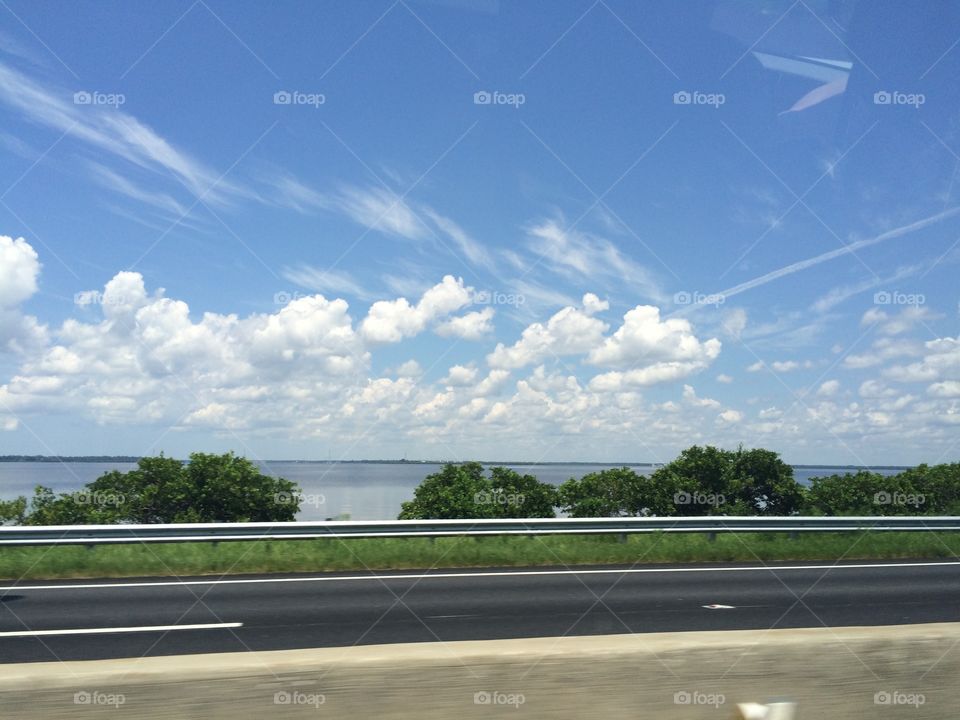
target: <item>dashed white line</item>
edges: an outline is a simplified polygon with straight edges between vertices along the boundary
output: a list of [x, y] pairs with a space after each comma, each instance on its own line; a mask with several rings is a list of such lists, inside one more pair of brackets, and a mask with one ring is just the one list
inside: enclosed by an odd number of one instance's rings
[[197, 624], [146, 626], [70, 629], [34, 630], [0, 632], [0, 638], [77, 635], [128, 633], [155, 632], [237, 628], [244, 624], [236, 621], [235, 623]]

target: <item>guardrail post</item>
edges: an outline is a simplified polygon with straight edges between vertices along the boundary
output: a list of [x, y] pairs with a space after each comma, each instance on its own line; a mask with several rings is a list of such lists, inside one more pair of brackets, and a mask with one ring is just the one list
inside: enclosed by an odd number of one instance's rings
[[708, 542], [715, 542], [717, 537], [717, 536], [716, 532], [708, 532], [707, 534], [707, 538]]
[[623, 544], [627, 543], [628, 539], [627, 533], [619, 533], [618, 538], [618, 542], [622, 544]]

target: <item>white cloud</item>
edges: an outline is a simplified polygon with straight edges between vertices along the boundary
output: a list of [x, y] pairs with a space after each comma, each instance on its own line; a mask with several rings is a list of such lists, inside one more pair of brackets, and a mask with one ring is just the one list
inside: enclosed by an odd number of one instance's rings
[[598, 392], [620, 391], [632, 387], [639, 387], [681, 379], [704, 369], [719, 355], [721, 343], [716, 337], [702, 342], [693, 333], [692, 327], [686, 319], [672, 318], [661, 321], [658, 308], [640, 305], [627, 312], [620, 328], [590, 352], [586, 362], [591, 364], [626, 369], [613, 371], [595, 376], [588, 386]]
[[817, 392], [817, 395], [823, 397], [832, 397], [836, 395], [840, 388], [840, 382], [837, 380], [828, 380], [821, 384]]
[[528, 228], [528, 248], [540, 258], [542, 265], [554, 272], [579, 282], [586, 280], [596, 282], [601, 278], [618, 281], [628, 281], [633, 291], [658, 302], [666, 302], [666, 297], [648, 269], [625, 256], [613, 243], [608, 240], [575, 230], [566, 230], [557, 220], [545, 220]]
[[428, 232], [427, 227], [416, 213], [402, 197], [384, 188], [375, 187], [361, 188], [347, 186], [343, 188], [334, 200], [338, 208], [359, 224], [386, 233], [410, 239], [422, 239]]
[[451, 386], [466, 386], [472, 384], [478, 373], [477, 368], [472, 366], [455, 365], [450, 368], [446, 377], [440, 383]]
[[734, 382], [734, 378], [729, 375], [721, 373], [716, 376], [716, 380], [721, 383], [726, 384], [731, 384]]
[[323, 269], [306, 265], [298, 267], [285, 268], [280, 272], [283, 277], [293, 283], [313, 291], [325, 294], [346, 294], [362, 300], [368, 300], [373, 299], [374, 295], [371, 290], [358, 283], [347, 271], [333, 268]]
[[594, 365], [623, 368], [633, 368], [639, 365], [651, 367], [661, 363], [685, 363], [702, 369], [718, 356], [722, 343], [715, 338], [702, 342], [694, 335], [691, 324], [686, 319], [672, 318], [661, 321], [659, 308], [651, 306], [638, 305], [624, 315], [624, 322], [618, 330], [590, 352], [586, 362]]
[[694, 388], [690, 385], [684, 385], [682, 395], [684, 402], [695, 407], [714, 408], [720, 408], [720, 402], [710, 398], [702, 398], [698, 397]]
[[917, 356], [922, 354], [922, 345], [918, 342], [905, 339], [895, 339], [884, 337], [875, 341], [868, 352], [848, 355], [843, 360], [844, 367], [848, 369], [863, 369], [882, 364], [886, 360], [901, 357]]
[[406, 361], [396, 368], [396, 372], [397, 376], [403, 378], [416, 378], [422, 375], [423, 371], [419, 363], [414, 358]]
[[484, 308], [483, 310], [468, 313], [462, 316], [454, 317], [437, 325], [435, 332], [439, 335], [445, 337], [457, 337], [467, 340], [479, 340], [493, 331], [493, 326], [491, 322], [495, 312], [492, 308]]
[[742, 308], [732, 308], [723, 314], [721, 322], [721, 326], [724, 332], [731, 337], [735, 338], [739, 338], [747, 326], [748, 318], [746, 310]]
[[51, 128], [141, 168], [146, 168], [159, 174], [165, 179], [172, 176], [195, 197], [202, 197], [206, 203], [224, 204], [233, 198], [254, 196], [249, 192], [241, 188], [171, 144], [133, 116], [108, 106], [73, 104], [70, 93], [45, 87], [6, 65], [0, 63], [0, 100], [20, 111], [31, 120]]
[[880, 308], [872, 308], [866, 311], [861, 319], [861, 327], [875, 326], [875, 331], [881, 335], [892, 336], [900, 335], [913, 329], [916, 325], [937, 319], [936, 315], [924, 306], [911, 305], [905, 307], [898, 313], [892, 316]]
[[927, 393], [932, 396], [944, 398], [956, 398], [960, 397], [960, 381], [952, 380], [931, 384], [927, 389]]
[[391, 301], [377, 301], [370, 308], [367, 316], [362, 322], [361, 333], [368, 341], [382, 343], [393, 343], [418, 334], [432, 321], [446, 316], [471, 302], [470, 289], [465, 287], [462, 279], [446, 275], [441, 282], [425, 292], [416, 306], [412, 306], [406, 298], [401, 298]]
[[743, 413], [736, 410], [728, 409], [719, 414], [718, 419], [720, 421], [727, 424], [735, 424], [740, 422], [743, 418]]
[[924, 342], [921, 361], [904, 366], [894, 366], [883, 372], [885, 377], [901, 382], [928, 382], [938, 380], [955, 380], [960, 379], [960, 338], [953, 338], [947, 337]]
[[0, 235], [0, 308], [13, 308], [31, 297], [37, 290], [37, 282], [41, 266], [37, 254], [27, 241], [22, 237], [15, 240], [8, 236]]
[[801, 369], [809, 369], [813, 367], [812, 361], [798, 361], [794, 360], [778, 361], [772, 361], [768, 363], [758, 360], [746, 368], [748, 372], [758, 372], [762, 370], [767, 369], [777, 373], [785, 373], [795, 371]]
[[861, 384], [858, 392], [861, 397], [871, 399], [882, 398], [896, 396], [896, 391], [888, 387], [882, 382], [878, 380], [866, 380]]
[[440, 232], [451, 240], [463, 258], [471, 264], [492, 269], [494, 267], [494, 263], [486, 248], [473, 238], [451, 219], [443, 216], [431, 208], [424, 206], [422, 210], [423, 214], [433, 222]]
[[583, 308], [567, 307], [554, 314], [545, 324], [535, 323], [526, 328], [518, 341], [508, 348], [500, 342], [487, 358], [490, 366], [496, 368], [517, 368], [536, 363], [548, 358], [587, 353], [599, 344], [609, 325], [591, 315], [608, 308], [608, 304], [588, 292], [582, 299]]
[[474, 391], [475, 394], [481, 396], [488, 396], [499, 390], [510, 376], [509, 370], [497, 369], [492, 369], [482, 381], [475, 386]]
[[23, 239], [0, 235], [0, 351], [6, 350], [22, 354], [33, 348], [40, 347], [46, 342], [47, 330], [35, 317], [23, 314], [19, 306], [36, 293], [41, 265], [37, 254], [30, 244]]

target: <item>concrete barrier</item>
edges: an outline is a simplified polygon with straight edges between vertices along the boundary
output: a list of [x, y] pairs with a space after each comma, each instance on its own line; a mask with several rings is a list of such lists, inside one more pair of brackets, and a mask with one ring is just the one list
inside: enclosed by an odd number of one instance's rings
[[199, 655], [124, 660], [0, 665], [0, 716], [22, 718], [202, 718], [238, 720], [249, 718], [502, 718], [643, 718], [697, 720], [739, 717], [737, 703], [797, 702], [797, 719], [956, 718], [960, 712], [960, 623], [885, 627], [646, 634], [375, 646], [327, 649]]

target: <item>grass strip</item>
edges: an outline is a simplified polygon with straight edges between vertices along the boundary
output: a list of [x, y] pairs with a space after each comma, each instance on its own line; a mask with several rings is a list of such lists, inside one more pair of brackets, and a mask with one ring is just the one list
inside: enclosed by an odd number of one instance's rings
[[912, 558], [949, 559], [960, 558], [960, 532], [833, 532], [800, 534], [793, 538], [787, 533], [719, 533], [713, 541], [705, 534], [658, 533], [630, 535], [626, 537], [586, 535], [452, 537], [436, 538], [372, 538], [155, 544], [0, 548], [0, 579], [106, 578], [148, 576], [272, 573], [439, 568], [584, 565], [591, 564], [811, 561]]

